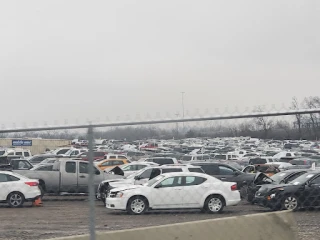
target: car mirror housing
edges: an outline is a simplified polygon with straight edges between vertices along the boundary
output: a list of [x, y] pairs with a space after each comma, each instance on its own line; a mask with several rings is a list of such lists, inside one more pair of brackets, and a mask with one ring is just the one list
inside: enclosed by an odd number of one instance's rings
[[140, 180], [140, 176], [135, 176], [134, 179], [136, 180]]

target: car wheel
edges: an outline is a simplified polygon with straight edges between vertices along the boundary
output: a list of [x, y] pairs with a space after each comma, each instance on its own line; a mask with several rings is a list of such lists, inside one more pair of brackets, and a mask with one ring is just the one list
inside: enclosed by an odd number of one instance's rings
[[282, 204], [282, 208], [286, 210], [292, 210], [294, 211], [299, 209], [299, 201], [296, 196], [288, 195], [290, 196], [285, 196], [285, 197]]
[[24, 201], [25, 201], [24, 196], [22, 193], [18, 192], [12, 192], [14, 193], [10, 193], [7, 198], [7, 203], [8, 201], [9, 206], [14, 208], [21, 207], [23, 205]]
[[142, 197], [138, 196], [134, 197], [130, 198], [127, 205], [127, 212], [130, 214], [138, 215], [142, 214], [146, 211], [148, 207], [148, 203], [146, 199]]
[[205, 209], [206, 209], [208, 213], [221, 213], [223, 211], [224, 205], [225, 205], [222, 197], [217, 195], [213, 195], [213, 196], [208, 197], [205, 203]]

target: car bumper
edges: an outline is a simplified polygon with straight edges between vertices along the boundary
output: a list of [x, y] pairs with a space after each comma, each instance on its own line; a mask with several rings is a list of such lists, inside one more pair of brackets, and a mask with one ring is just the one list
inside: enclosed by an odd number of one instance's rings
[[106, 208], [110, 209], [119, 210], [126, 210], [127, 206], [127, 199], [125, 198], [107, 198], [106, 201]]
[[241, 202], [241, 198], [240, 193], [239, 191], [233, 191], [229, 196], [225, 198], [226, 200], [226, 206], [233, 206], [239, 204]]
[[271, 199], [267, 197], [269, 196], [255, 196], [253, 203], [263, 207], [274, 209], [279, 208], [281, 205], [281, 200], [278, 198], [273, 198]]
[[25, 198], [25, 200], [30, 201], [32, 201], [36, 199], [41, 196], [41, 192], [39, 188], [33, 188], [35, 189], [30, 189], [29, 191], [24, 194]]

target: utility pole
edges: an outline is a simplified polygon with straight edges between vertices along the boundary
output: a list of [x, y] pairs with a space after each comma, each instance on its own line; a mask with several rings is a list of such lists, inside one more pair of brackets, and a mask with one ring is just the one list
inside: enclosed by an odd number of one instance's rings
[[[181, 92], [182, 100], [182, 118], [184, 121], [184, 96], [185, 92]], [[182, 122], [183, 126], [183, 132], [184, 130], [184, 122]]]
[[[176, 129], [177, 137], [179, 137], [179, 129], [178, 122], [176, 122]], [[178, 112], [174, 115], [178, 118], [179, 114]]]

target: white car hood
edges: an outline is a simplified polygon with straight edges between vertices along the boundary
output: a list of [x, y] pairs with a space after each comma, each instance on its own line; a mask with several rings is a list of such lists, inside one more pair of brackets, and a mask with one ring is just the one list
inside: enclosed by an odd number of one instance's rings
[[111, 192], [116, 192], [128, 190], [137, 189], [145, 186], [139, 185], [132, 185], [128, 184], [126, 185], [120, 186], [111, 190]]

